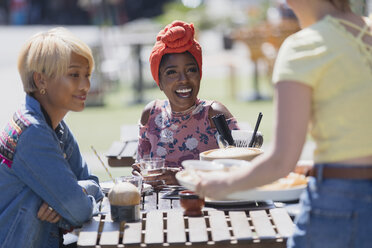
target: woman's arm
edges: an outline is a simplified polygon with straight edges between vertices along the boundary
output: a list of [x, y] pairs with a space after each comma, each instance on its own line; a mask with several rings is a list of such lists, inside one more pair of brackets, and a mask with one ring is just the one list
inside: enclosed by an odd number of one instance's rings
[[29, 126], [22, 134], [18, 142], [16, 155], [13, 164], [12, 169], [16, 176], [44, 201], [66, 220], [71, 226], [78, 226], [90, 219], [97, 207], [96, 201], [93, 196], [84, 194], [82, 187], [78, 183], [77, 175], [73, 171], [70, 165], [64, 157], [63, 153], [59, 145], [53, 137], [51, 130], [41, 126]]
[[143, 110], [141, 116], [140, 122], [142, 126], [148, 125], [147, 124], [150, 114], [150, 112], [153, 107], [155, 103], [155, 101], [152, 101], [146, 105]]
[[146, 134], [148, 129], [148, 122], [150, 115], [151, 110], [153, 107], [155, 103], [155, 101], [151, 101], [151, 102], [147, 104], [143, 110], [140, 121], [139, 130], [139, 136], [137, 152], [137, 160], [144, 157], [145, 156], [150, 154], [152, 145]]
[[306, 137], [307, 129], [311, 114], [311, 102], [312, 92], [311, 88], [301, 83], [289, 82], [284, 81], [276, 84], [276, 95], [275, 100], [276, 112], [274, 136], [271, 149], [263, 155], [252, 161], [252, 167], [237, 172], [225, 173], [214, 173], [211, 176], [206, 173], [201, 173], [201, 180], [197, 186], [197, 191], [199, 194], [209, 196], [217, 199], [222, 198], [228, 194], [237, 191], [244, 190], [270, 183], [289, 174], [294, 168], [301, 154]]

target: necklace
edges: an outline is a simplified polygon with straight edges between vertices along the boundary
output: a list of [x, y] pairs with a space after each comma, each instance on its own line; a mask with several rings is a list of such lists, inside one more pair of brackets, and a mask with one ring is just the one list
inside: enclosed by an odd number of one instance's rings
[[196, 104], [193, 105], [189, 108], [185, 110], [178, 112], [174, 111], [170, 111], [172, 112], [172, 115], [183, 115], [187, 114], [191, 112], [196, 108]]

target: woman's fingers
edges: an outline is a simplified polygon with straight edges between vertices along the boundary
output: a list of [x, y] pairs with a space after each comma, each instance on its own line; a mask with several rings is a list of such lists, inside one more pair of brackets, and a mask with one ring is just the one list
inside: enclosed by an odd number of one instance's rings
[[44, 220], [47, 212], [48, 210], [48, 204], [44, 202], [39, 209], [38, 214], [37, 212], [37, 216], [40, 220]]
[[164, 169], [160, 169], [152, 171], [151, 170], [151, 174], [149, 174], [146, 176], [144, 176], [144, 182], [152, 185], [152, 186], [161, 184], [172, 185], [177, 185], [179, 184], [176, 178], [175, 179], [175, 174], [180, 170], [176, 168], [168, 168]]
[[54, 211], [48, 216], [49, 217], [45, 220], [51, 223], [55, 223], [59, 221], [61, 218], [61, 216], [55, 211]]
[[135, 171], [141, 172], [140, 164], [139, 163], [135, 163], [133, 164], [132, 165], [132, 169]]
[[198, 171], [197, 174], [200, 180], [196, 183], [196, 187], [195, 192], [201, 197], [210, 197], [216, 199], [224, 199], [226, 196], [227, 191], [229, 186], [226, 183], [227, 179], [227, 174], [223, 172], [213, 172], [207, 173]]
[[200, 198], [204, 198], [205, 196], [203, 190], [202, 182], [200, 178], [199, 178], [198, 182], [196, 184], [195, 188], [195, 192]]
[[46, 203], [44, 202], [39, 209], [38, 214], [37, 212], [37, 216], [40, 220], [45, 221], [47, 221], [52, 223], [56, 223], [61, 218], [59, 214], [51, 207]]

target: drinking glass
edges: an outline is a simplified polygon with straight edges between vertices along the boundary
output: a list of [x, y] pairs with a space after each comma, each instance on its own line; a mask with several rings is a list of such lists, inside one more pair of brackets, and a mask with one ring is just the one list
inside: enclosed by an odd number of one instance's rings
[[144, 176], [156, 174], [161, 174], [164, 168], [165, 164], [165, 162], [163, 158], [154, 157], [152, 158], [144, 158], [140, 159], [140, 164], [141, 174]]
[[153, 158], [142, 158], [140, 161], [140, 165], [141, 173], [144, 179], [144, 182], [151, 185], [153, 188], [155, 192], [157, 192], [161, 190], [165, 184], [165, 181], [161, 179], [161, 176], [164, 172], [165, 166], [165, 162], [163, 158], [155, 157], [151, 157]]

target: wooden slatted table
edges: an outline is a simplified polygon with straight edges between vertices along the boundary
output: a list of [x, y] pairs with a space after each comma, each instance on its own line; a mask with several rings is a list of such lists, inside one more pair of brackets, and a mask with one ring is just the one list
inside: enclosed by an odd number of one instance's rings
[[144, 247], [148, 246], [154, 247], [173, 246], [184, 247], [188, 246], [197, 247], [215, 246], [222, 247], [286, 247], [285, 243], [287, 239], [291, 234], [293, 230], [293, 223], [285, 209], [281, 208], [267, 210], [237, 211], [204, 210], [204, 217], [189, 217], [183, 216], [183, 209], [155, 210], [148, 212], [142, 212], [141, 221], [133, 223], [116, 223], [111, 220], [110, 214], [106, 214], [100, 215], [94, 218], [81, 229], [78, 242], [78, 247], [125, 247], [129, 246]]
[[162, 247], [166, 246], [175, 247], [264, 247], [286, 247], [286, 240], [292, 234], [294, 225], [290, 217], [284, 208], [274, 208], [271, 206], [265, 209], [264, 206], [258, 206], [258, 208], [233, 211], [216, 209], [208, 207], [203, 208], [203, 217], [188, 217], [183, 215], [183, 210], [179, 205], [179, 200], [157, 199], [159, 195], [154, 194], [146, 197], [141, 212], [141, 221], [133, 223], [116, 223], [111, 220], [109, 205], [107, 198], [105, 198], [101, 206], [101, 214], [95, 217], [80, 229], [78, 243], [78, 247], [93, 247], [97, 248], [114, 247]]

